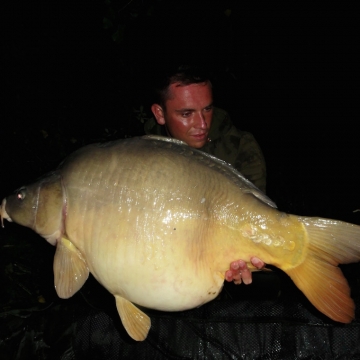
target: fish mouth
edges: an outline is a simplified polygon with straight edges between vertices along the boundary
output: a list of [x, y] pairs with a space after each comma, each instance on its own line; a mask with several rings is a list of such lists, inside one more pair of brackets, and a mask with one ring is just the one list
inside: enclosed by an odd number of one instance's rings
[[0, 209], [0, 213], [1, 225], [4, 229], [4, 225], [3, 220], [5, 219], [9, 221], [10, 222], [12, 222], [12, 220], [8, 214], [7, 213], [5, 209], [6, 203], [6, 199], [5, 197], [2, 201]]

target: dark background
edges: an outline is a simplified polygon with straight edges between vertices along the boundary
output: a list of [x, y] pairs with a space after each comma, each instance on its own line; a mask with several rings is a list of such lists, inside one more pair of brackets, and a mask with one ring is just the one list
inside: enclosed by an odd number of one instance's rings
[[[281, 210], [297, 214], [335, 218], [360, 224], [360, 210], [359, 133], [359, 14], [347, 4], [318, 8], [305, 6], [267, 7], [235, 1], [215, 1], [115, 0], [101, 1], [36, 0], [11, 2], [2, 5], [1, 15], [0, 142], [0, 198], [57, 166], [66, 155], [84, 144], [143, 134], [143, 119], [149, 116], [151, 82], [163, 68], [175, 63], [199, 63], [211, 71], [216, 105], [227, 110], [237, 128], [252, 132], [263, 150], [268, 168], [268, 193]], [[14, 352], [20, 343], [33, 344], [43, 339], [44, 330], [35, 341], [32, 325], [25, 325], [20, 309], [44, 307], [51, 312], [57, 306], [65, 311], [73, 302], [83, 304], [88, 294], [100, 294], [102, 309], [105, 296], [113, 309], [113, 298], [90, 279], [81, 291], [69, 300], [58, 300], [53, 287], [52, 265], [54, 248], [27, 229], [6, 222], [6, 227], [0, 231], [0, 255], [1, 313], [8, 330], [2, 333], [4, 339], [12, 339]], [[348, 278], [357, 284], [358, 267], [347, 266], [344, 270]], [[273, 296], [278, 290], [277, 286], [261, 284], [261, 290]], [[50, 326], [56, 343], [61, 327]], [[283, 279], [282, 291], [291, 285]], [[57, 314], [54, 321], [62, 322]], [[45, 324], [48, 316], [44, 311]], [[94, 296], [88, 296], [95, 303]]]

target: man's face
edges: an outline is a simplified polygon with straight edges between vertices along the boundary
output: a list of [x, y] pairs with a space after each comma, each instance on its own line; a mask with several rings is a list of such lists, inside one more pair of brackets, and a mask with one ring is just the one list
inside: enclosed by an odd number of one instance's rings
[[[204, 146], [208, 139], [208, 135], [212, 119], [213, 109], [213, 104], [212, 91], [210, 83], [200, 83], [198, 84], [192, 84], [185, 86], [179, 86], [179, 84], [174, 84], [170, 85], [170, 99], [167, 100], [164, 109], [155, 104], [152, 109], [158, 123], [165, 126], [170, 136], [185, 142], [190, 146], [196, 148], [200, 148]], [[154, 107], [158, 106], [156, 110]]]

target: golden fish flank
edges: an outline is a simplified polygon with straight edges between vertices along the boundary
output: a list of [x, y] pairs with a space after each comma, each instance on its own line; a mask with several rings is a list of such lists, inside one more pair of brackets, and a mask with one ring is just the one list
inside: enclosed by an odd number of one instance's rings
[[288, 250], [293, 250], [296, 244], [292, 241], [285, 245], [285, 239], [281, 236], [271, 235], [264, 233], [258, 231], [256, 226], [255, 226], [251, 224], [247, 224], [242, 230], [241, 228], [242, 234], [242, 236], [251, 240], [255, 243], [263, 243], [263, 244], [268, 246], [283, 247]]
[[150, 319], [138, 306], [167, 311], [179, 311], [196, 307], [215, 298], [223, 286], [224, 274], [232, 260], [243, 259], [249, 262], [254, 255], [286, 272], [316, 308], [334, 320], [346, 323], [354, 319], [354, 305], [347, 282], [337, 264], [360, 261], [360, 227], [340, 221], [291, 215], [280, 212], [272, 201], [229, 165], [211, 156], [190, 148], [180, 141], [157, 137], [143, 137], [122, 140], [105, 144], [94, 144], [78, 150], [68, 158], [51, 174], [5, 198], [1, 206], [1, 220], [6, 219], [31, 228], [56, 247], [54, 262], [54, 280], [57, 293], [62, 298], [70, 297], [82, 287], [90, 272], [114, 297], [121, 320], [129, 335], [136, 340], [145, 340], [151, 325]]

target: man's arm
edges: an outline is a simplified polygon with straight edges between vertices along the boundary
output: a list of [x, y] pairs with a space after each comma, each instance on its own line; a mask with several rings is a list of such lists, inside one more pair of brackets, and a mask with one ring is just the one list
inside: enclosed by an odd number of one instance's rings
[[256, 186], [265, 193], [266, 189], [266, 166], [264, 157], [260, 147], [255, 139], [252, 134], [244, 131], [240, 141], [239, 153], [234, 163], [234, 167], [239, 170], [242, 174]]
[[225, 110], [214, 107], [213, 119], [209, 135], [212, 141], [204, 146], [201, 150], [209, 153], [231, 164], [256, 186], [265, 193], [266, 189], [266, 166], [264, 157], [261, 148], [253, 135], [249, 132], [240, 130], [235, 127], [232, 122], [229, 115]]

